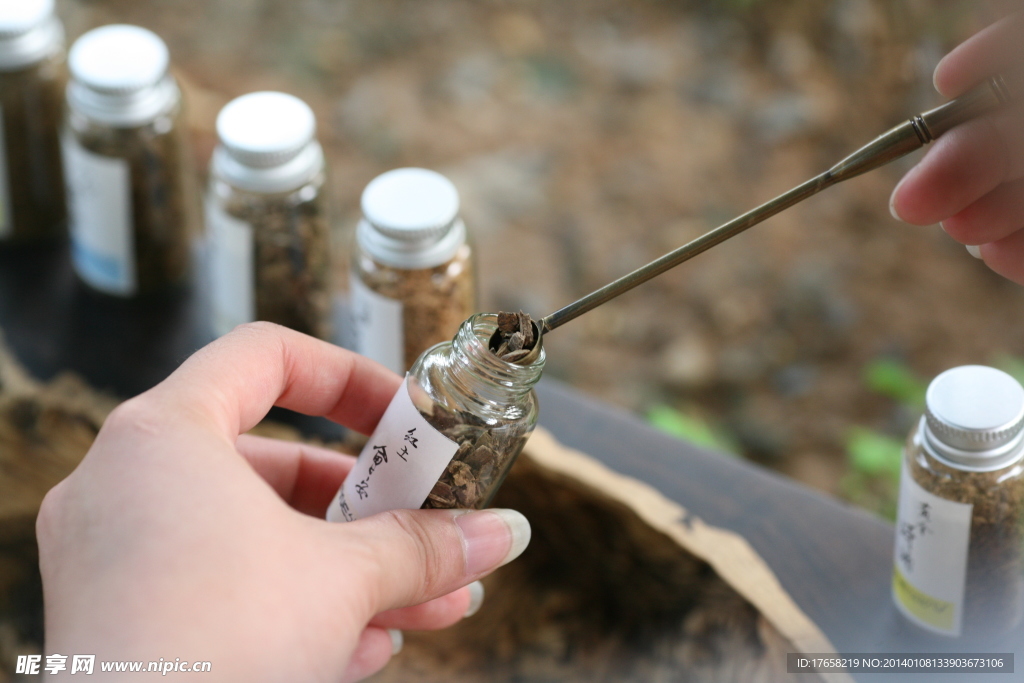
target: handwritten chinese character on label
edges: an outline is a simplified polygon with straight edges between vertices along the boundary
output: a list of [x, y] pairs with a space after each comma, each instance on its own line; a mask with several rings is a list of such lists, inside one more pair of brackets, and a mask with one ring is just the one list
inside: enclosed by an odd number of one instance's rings
[[409, 383], [415, 381], [408, 376], [392, 401], [328, 511], [327, 519], [331, 521], [349, 521], [391, 509], [415, 509], [421, 507], [430, 491], [444, 472], [458, 448], [458, 444], [431, 426], [412, 402], [409, 392]]

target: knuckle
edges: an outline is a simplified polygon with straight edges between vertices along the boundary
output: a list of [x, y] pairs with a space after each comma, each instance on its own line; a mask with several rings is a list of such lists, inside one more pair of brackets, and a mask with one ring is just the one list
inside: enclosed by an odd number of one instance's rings
[[445, 581], [449, 569], [445, 553], [428, 526], [413, 511], [396, 510], [385, 513], [391, 517], [392, 523], [398, 527], [407, 539], [410, 553], [409, 559], [419, 567], [420, 571], [414, 573], [418, 581], [414, 589], [418, 595], [433, 594]]
[[151, 406], [144, 394], [121, 403], [108, 415], [103, 424], [103, 430], [109, 432], [130, 429], [149, 422], [157, 417], [157, 413]]
[[241, 324], [237, 326], [230, 332], [228, 336], [235, 337], [256, 337], [260, 338], [275, 337], [280, 337], [282, 333], [286, 328], [280, 325], [274, 323], [263, 321], [255, 321]]
[[59, 536], [60, 522], [64, 505], [65, 496], [64, 494], [65, 482], [62, 481], [48, 491], [41, 502], [35, 525], [37, 541], [42, 553], [57, 541]]
[[107, 416], [97, 437], [82, 463], [100, 460], [120, 452], [118, 449], [101, 448], [101, 444], [106, 443], [111, 439], [147, 439], [166, 434], [173, 425], [168, 410], [173, 408], [162, 402], [159, 396], [147, 393], [128, 400], [118, 406]]

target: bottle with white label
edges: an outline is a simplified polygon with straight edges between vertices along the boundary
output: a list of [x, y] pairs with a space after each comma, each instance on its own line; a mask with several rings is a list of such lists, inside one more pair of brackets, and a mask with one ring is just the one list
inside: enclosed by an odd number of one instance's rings
[[462, 322], [476, 310], [476, 287], [472, 249], [466, 238], [466, 228], [459, 216], [459, 195], [453, 184], [441, 174], [423, 168], [400, 168], [378, 176], [366, 187], [361, 200], [363, 216], [357, 227], [350, 279], [353, 349], [400, 374], [408, 370], [423, 351], [438, 343], [451, 339]]
[[206, 220], [214, 333], [221, 336], [237, 325], [257, 320], [274, 322], [326, 340], [331, 335], [331, 226], [324, 154], [316, 138], [316, 122], [313, 112], [301, 99], [279, 92], [256, 92], [235, 99], [222, 110], [217, 120], [219, 143], [213, 154], [206, 204]]
[[1019, 625], [1024, 609], [1024, 389], [1014, 378], [999, 370], [982, 366], [963, 366], [946, 371], [933, 380], [926, 394], [926, 413], [907, 439], [901, 480], [894, 559], [893, 596], [896, 606], [910, 621], [927, 630], [950, 637], [983, 638], [1005, 632]]
[[71, 79], [67, 88], [67, 114], [63, 141], [73, 262], [79, 278], [96, 290], [119, 297], [128, 297], [171, 289], [186, 282], [190, 268], [192, 240], [197, 231], [198, 202], [179, 89], [169, 70], [169, 52], [161, 39], [146, 29], [125, 25], [109, 25], [87, 32], [74, 43], [68, 57]]
[[63, 109], [63, 92], [66, 76], [63, 26], [54, 13], [54, 0], [19, 0], [0, 3], [0, 243], [21, 243], [57, 240], [66, 236], [66, 209], [60, 145], [60, 125]]
[[546, 357], [542, 349], [534, 362], [523, 365], [502, 360], [489, 349], [489, 342], [498, 325], [495, 314], [476, 314], [463, 323], [453, 340], [432, 347], [416, 361], [367, 443], [327, 512], [328, 521], [350, 521], [391, 509], [440, 508], [481, 508], [488, 506], [537, 423], [538, 407], [533, 387], [541, 377]]

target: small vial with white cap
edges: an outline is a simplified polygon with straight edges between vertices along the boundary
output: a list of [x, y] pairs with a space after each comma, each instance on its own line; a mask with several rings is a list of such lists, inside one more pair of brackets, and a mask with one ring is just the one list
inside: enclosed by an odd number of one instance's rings
[[476, 284], [472, 249], [467, 240], [466, 227], [459, 216], [460, 200], [455, 186], [442, 174], [422, 168], [401, 168], [379, 175], [364, 190], [361, 200], [363, 216], [357, 227], [350, 276], [350, 298], [352, 318], [352, 345], [356, 351], [403, 375], [413, 364], [423, 351], [438, 343], [451, 340], [460, 326], [476, 310]]
[[1015, 629], [1024, 613], [1024, 392], [1019, 382], [1005, 372], [989, 367], [974, 365], [954, 368], [936, 376], [926, 392], [926, 412], [908, 438], [902, 468], [894, 558], [893, 599], [898, 609], [915, 625], [944, 636], [982, 639]]
[[0, 3], [0, 243], [54, 241], [66, 235], [66, 208], [60, 146], [60, 125], [63, 109], [63, 90], [66, 77], [63, 27], [55, 14], [53, 0], [11, 0]]
[[209, 253], [213, 332], [219, 336], [240, 324], [257, 320], [274, 322], [326, 340], [331, 336], [332, 244], [330, 209], [324, 153], [317, 140], [315, 115], [308, 105], [296, 97], [281, 92], [257, 92], [241, 96], [224, 107], [217, 119], [218, 144], [213, 155], [205, 208]]
[[68, 60], [71, 78], [67, 88], [67, 114], [63, 145], [67, 182], [73, 263], [80, 278], [96, 290], [119, 297], [131, 297], [172, 288], [186, 281], [190, 270], [192, 237], [197, 233], [198, 200], [182, 111], [181, 93], [169, 69], [169, 52], [163, 41], [149, 30], [130, 25], [108, 25], [85, 33], [72, 45]]

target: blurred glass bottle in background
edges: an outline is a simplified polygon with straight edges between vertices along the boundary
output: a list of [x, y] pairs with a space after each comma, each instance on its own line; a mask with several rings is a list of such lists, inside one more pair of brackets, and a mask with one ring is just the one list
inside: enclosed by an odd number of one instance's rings
[[350, 292], [354, 350], [381, 363], [399, 374], [405, 374], [424, 350], [436, 344], [451, 340], [460, 326], [476, 309], [476, 284], [472, 249], [467, 240], [466, 228], [459, 215], [459, 195], [453, 184], [441, 174], [422, 168], [401, 168], [380, 175], [365, 188], [361, 201], [363, 218], [357, 226], [350, 278]]
[[302, 101], [285, 93], [259, 92], [239, 97], [225, 106], [216, 120], [219, 143], [213, 155], [205, 208], [209, 251], [213, 330], [218, 336], [245, 322], [261, 320], [277, 323], [323, 339], [331, 338], [331, 223], [324, 154], [316, 138], [316, 122], [312, 110]]
[[180, 91], [169, 69], [169, 50], [160, 38], [146, 29], [125, 25], [110, 25], [87, 32], [74, 43], [68, 56], [71, 78], [67, 90], [68, 109], [63, 144], [68, 190], [70, 228], [74, 267], [81, 279], [96, 290], [123, 298], [165, 290], [186, 282], [191, 259], [191, 243], [197, 215], [193, 168], [187, 143]]
[[66, 215], [65, 192], [60, 149], [60, 124], [63, 108], [63, 91], [66, 79], [63, 27], [54, 13], [54, 0], [15, 0], [0, 3], [0, 243], [51, 241], [66, 235]]

